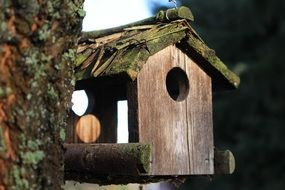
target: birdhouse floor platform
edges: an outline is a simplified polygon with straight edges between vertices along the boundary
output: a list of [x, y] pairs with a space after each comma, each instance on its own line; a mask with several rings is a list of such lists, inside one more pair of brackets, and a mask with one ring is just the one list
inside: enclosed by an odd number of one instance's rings
[[[80, 182], [85, 182], [101, 184], [101, 185], [108, 184], [146, 183], [155, 182], [190, 177], [192, 176], [173, 176], [165, 175], [157, 176], [149, 175], [152, 165], [152, 156], [153, 152], [150, 144], [134, 143], [117, 144], [113, 143], [105, 144], [101, 143], [95, 144], [64, 144], [65, 152], [64, 156], [65, 168], [65, 180], [72, 180]], [[215, 170], [215, 174], [229, 174], [233, 173], [235, 166], [235, 161], [232, 153], [228, 150], [224, 151], [216, 150], [214, 162]]]

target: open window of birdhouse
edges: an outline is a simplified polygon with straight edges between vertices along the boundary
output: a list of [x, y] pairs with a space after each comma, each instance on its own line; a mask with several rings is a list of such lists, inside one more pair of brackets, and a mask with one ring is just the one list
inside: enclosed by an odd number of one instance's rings
[[128, 143], [128, 119], [126, 95], [126, 84], [110, 83], [107, 84], [101, 81], [94, 79], [85, 80], [77, 81], [76, 89], [73, 93], [72, 100], [72, 111], [70, 112], [69, 127], [67, 131], [67, 143], [118, 143]]

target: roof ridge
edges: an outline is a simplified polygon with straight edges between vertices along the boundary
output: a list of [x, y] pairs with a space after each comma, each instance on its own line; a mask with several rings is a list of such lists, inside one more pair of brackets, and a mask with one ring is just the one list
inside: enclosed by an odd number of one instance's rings
[[81, 43], [91, 38], [95, 39], [96, 38], [100, 38], [100, 37], [124, 31], [126, 28], [130, 28], [138, 26], [153, 25], [158, 25], [156, 24], [160, 22], [163, 23], [169, 23], [173, 21], [178, 20], [184, 19], [188, 21], [194, 21], [194, 17], [191, 11], [188, 7], [183, 6], [179, 7], [165, 10], [160, 10], [157, 14], [153, 16], [139, 21], [116, 27], [107, 29], [91, 31], [87, 32], [83, 32], [79, 41]]

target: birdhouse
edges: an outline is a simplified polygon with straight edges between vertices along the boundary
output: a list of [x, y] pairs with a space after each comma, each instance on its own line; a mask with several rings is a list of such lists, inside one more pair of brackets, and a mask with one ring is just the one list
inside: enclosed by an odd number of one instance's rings
[[[190, 25], [193, 18], [190, 10], [185, 7], [161, 11], [155, 16], [139, 22], [103, 31], [89, 32], [85, 33], [79, 43], [76, 73], [77, 81], [76, 90], [85, 90], [93, 103], [87, 114], [95, 116], [96, 120], [88, 122], [95, 125], [100, 123], [100, 130], [90, 130], [90, 135], [96, 137], [96, 144], [116, 143], [117, 135], [117, 100], [127, 100], [128, 106], [128, 115], [129, 143], [149, 144], [151, 148], [150, 167], [142, 176], [169, 176], [210, 175], [215, 174], [215, 155], [213, 135], [212, 104], [212, 93], [237, 88], [239, 84], [239, 78], [231, 71], [225, 65], [216, 55], [214, 50], [210, 49]], [[70, 131], [74, 130], [79, 118], [73, 120]], [[81, 128], [85, 124], [79, 123]], [[68, 142], [75, 142], [74, 138]], [[72, 139], [75, 134], [71, 133]]]

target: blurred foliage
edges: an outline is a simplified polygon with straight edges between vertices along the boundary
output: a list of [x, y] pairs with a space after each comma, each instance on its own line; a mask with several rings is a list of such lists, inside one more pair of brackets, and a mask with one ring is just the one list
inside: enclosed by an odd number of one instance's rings
[[213, 180], [202, 178], [188, 180], [180, 189], [203, 190], [207, 189], [232, 190], [281, 190], [285, 189], [285, 145], [284, 141], [285, 131], [285, 65], [284, 61], [285, 47], [285, 0], [279, 0], [186, 0], [180, 0], [181, 4], [190, 7], [196, 19], [193, 25], [210, 47], [214, 49], [219, 57], [233, 70], [241, 76], [241, 84], [239, 89], [235, 91], [216, 94], [214, 96], [214, 118], [215, 146], [224, 149], [230, 149], [235, 155], [237, 166], [235, 173], [230, 176], [215, 176]]

